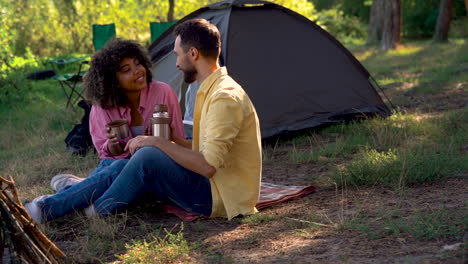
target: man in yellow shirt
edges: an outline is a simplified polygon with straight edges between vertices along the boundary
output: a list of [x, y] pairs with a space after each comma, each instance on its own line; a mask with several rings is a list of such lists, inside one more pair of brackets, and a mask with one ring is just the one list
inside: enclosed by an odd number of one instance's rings
[[227, 74], [227, 69], [218, 65], [221, 44], [219, 31], [214, 25], [203, 19], [192, 19], [177, 26], [175, 30], [176, 37], [174, 51], [177, 57], [176, 65], [184, 74], [185, 81], [189, 83], [196, 81], [201, 84], [197, 93], [194, 112], [193, 143], [188, 142], [182, 139], [173, 139], [177, 144], [158, 138], [150, 137], [134, 139], [128, 146], [132, 152], [144, 146], [156, 146], [181, 166], [210, 179], [212, 202], [211, 216], [215, 217], [219, 216], [231, 218], [240, 215], [246, 215], [256, 212], [255, 205], [259, 196], [261, 177], [261, 138], [258, 118], [254, 106], [242, 87]]
[[[73, 199], [62, 199], [49, 206], [46, 212], [40, 196], [27, 206], [29, 212], [36, 221], [40, 222], [54, 219], [74, 210], [85, 209], [86, 215], [106, 215], [126, 206], [145, 193], [145, 200], [151, 197], [157, 200], [176, 205], [188, 211], [213, 217], [226, 217], [230, 219], [238, 215], [246, 215], [255, 213], [260, 190], [262, 157], [259, 121], [254, 107], [245, 91], [227, 73], [227, 69], [218, 64], [221, 44], [219, 30], [205, 19], [193, 19], [182, 23], [176, 27], [174, 51], [177, 56], [176, 66], [184, 73], [185, 81], [190, 83], [196, 80], [200, 84], [195, 103], [193, 126], [193, 143], [180, 138], [174, 138], [170, 141], [160, 137], [146, 136], [139, 136], [130, 140], [124, 148], [132, 153], [131, 159], [121, 161], [121, 171], [116, 173], [101, 172], [70, 187], [69, 191]], [[53, 210], [55, 206], [66, 207], [66, 210]]]

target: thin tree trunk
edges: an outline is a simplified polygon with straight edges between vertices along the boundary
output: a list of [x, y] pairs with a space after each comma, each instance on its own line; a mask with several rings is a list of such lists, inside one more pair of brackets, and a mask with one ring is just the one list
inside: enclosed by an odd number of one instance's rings
[[176, 0], [169, 0], [169, 7], [167, 17], [167, 21], [170, 22], [174, 20], [174, 1]]
[[465, 6], [467, 15], [468, 17], [468, 0], [465, 0]]
[[369, 24], [368, 33], [368, 41], [367, 39], [368, 44], [374, 44], [379, 43], [379, 42], [382, 38], [382, 34], [384, 18], [384, 0], [374, 0], [371, 7]]
[[440, 5], [438, 17], [434, 34], [433, 39], [436, 42], [447, 42], [448, 40], [448, 34], [450, 29], [450, 25], [452, 17], [453, 4], [453, 0], [441, 0]]
[[401, 33], [401, 5], [400, 0], [385, 0], [384, 9], [384, 24], [382, 36], [382, 50], [385, 51], [391, 49], [395, 49], [399, 46], [401, 39], [400, 37]]

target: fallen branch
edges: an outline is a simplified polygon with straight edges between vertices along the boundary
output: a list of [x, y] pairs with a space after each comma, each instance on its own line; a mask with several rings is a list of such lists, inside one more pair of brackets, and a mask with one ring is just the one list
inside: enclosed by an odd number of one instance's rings
[[[49, 240], [45, 234], [39, 229], [37, 224], [33, 221], [20, 201], [16, 189], [14, 180], [10, 177], [10, 181], [0, 176], [0, 213], [2, 222], [0, 227], [2, 232], [5, 236], [1, 242], [0, 249], [8, 247], [13, 251], [18, 258], [29, 263], [49, 263], [53, 264], [62, 262], [65, 255], [53, 242]], [[1, 250], [0, 255], [3, 255], [4, 250]]]

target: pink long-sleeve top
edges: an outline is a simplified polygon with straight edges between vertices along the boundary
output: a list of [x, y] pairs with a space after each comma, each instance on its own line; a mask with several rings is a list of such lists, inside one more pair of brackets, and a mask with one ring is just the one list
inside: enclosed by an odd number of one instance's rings
[[[154, 111], [154, 106], [157, 104], [166, 104], [168, 107], [168, 111], [171, 118], [171, 128], [175, 128], [175, 136], [184, 138], [184, 131], [181, 111], [177, 96], [171, 87], [163, 82], [153, 81], [148, 86], [148, 87], [141, 91], [139, 111], [144, 121], [143, 127], [145, 132], [150, 126], [150, 119]], [[93, 105], [91, 111], [89, 120], [91, 137], [100, 159], [122, 159], [130, 157], [130, 153], [127, 151], [117, 156], [112, 156], [107, 148], [108, 140], [106, 136], [106, 124], [114, 120], [123, 119], [127, 119], [130, 125], [131, 121], [130, 107], [115, 107], [104, 109], [97, 105]], [[133, 136], [123, 140], [126, 144]]]

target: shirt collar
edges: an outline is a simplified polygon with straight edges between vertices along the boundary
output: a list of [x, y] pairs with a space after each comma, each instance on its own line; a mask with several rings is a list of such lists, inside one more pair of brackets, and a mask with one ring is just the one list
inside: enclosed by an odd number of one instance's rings
[[200, 85], [200, 90], [197, 92], [202, 93], [208, 93], [214, 82], [222, 76], [228, 74], [227, 69], [226, 67], [221, 67], [215, 71], [208, 76]]

